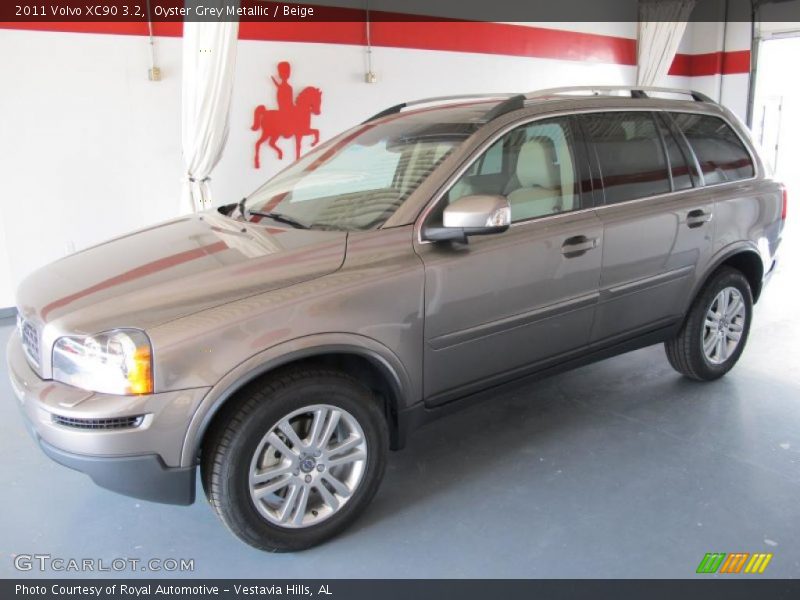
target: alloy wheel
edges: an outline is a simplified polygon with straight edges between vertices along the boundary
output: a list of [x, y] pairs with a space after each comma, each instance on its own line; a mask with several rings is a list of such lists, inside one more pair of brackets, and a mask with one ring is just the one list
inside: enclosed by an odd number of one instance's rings
[[743, 334], [746, 317], [746, 306], [742, 295], [736, 287], [726, 287], [715, 296], [706, 314], [702, 339], [704, 356], [710, 364], [718, 365], [724, 363], [735, 352]]
[[365, 472], [368, 448], [363, 430], [356, 419], [344, 409], [326, 404], [318, 404], [301, 408], [284, 417], [264, 435], [252, 457], [249, 474], [250, 496], [259, 513], [270, 523], [287, 528], [303, 528], [318, 524], [338, 512], [353, 495]]

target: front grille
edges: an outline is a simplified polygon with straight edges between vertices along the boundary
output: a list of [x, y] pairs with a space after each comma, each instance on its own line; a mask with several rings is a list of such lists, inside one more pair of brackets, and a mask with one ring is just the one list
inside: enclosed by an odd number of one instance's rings
[[71, 428], [91, 430], [105, 430], [135, 428], [141, 425], [144, 419], [144, 415], [127, 417], [88, 419], [66, 417], [58, 415], [52, 415], [52, 421], [56, 424]]
[[39, 334], [35, 326], [29, 321], [23, 319], [21, 326], [21, 339], [23, 348], [28, 358], [37, 369], [40, 367], [40, 355]]

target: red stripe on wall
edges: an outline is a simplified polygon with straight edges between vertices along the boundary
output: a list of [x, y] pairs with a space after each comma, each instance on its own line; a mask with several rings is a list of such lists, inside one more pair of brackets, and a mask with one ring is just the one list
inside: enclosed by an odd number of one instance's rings
[[750, 50], [742, 50], [741, 51], [719, 52], [692, 55], [686, 54], [677, 54], [669, 71], [669, 75], [688, 76], [695, 77], [722, 74], [745, 74], [750, 72]]
[[669, 70], [669, 75], [682, 76], [690, 76], [692, 64], [692, 55], [686, 54], [676, 54]]
[[[460, 21], [416, 22], [379, 21], [372, 24], [372, 43], [376, 46], [512, 56], [617, 64], [631, 66], [636, 65], [636, 40], [621, 37], [498, 23]], [[345, 22], [241, 22], [238, 37], [243, 40], [297, 42], [360, 45], [366, 44], [364, 23], [359, 21]], [[750, 50], [689, 55], [677, 54], [668, 74], [679, 76], [697, 76], [748, 73], [750, 68]], [[148, 35], [147, 23], [128, 22], [0, 22], [0, 28], [47, 31], [125, 35]], [[177, 37], [182, 36], [182, 22], [160, 22], [153, 24], [156, 36]]]
[[551, 29], [493, 23], [459, 22], [442, 24], [429, 23], [378, 23], [373, 29], [381, 45], [396, 47], [412, 46], [418, 48], [556, 59], [636, 65], [636, 41], [626, 38]]
[[[372, 44], [377, 46], [506, 55], [635, 65], [636, 61], [636, 43], [633, 39], [611, 36], [497, 23], [458, 21], [446, 22], [374, 22], [371, 28]], [[269, 41], [295, 41], [362, 45], [366, 43], [364, 22], [313, 23], [289, 23], [249, 22], [240, 24], [239, 39]]]
[[328, 22], [287, 23], [241, 22], [239, 28], [239, 40], [299, 42], [364, 45], [366, 41], [364, 22]]

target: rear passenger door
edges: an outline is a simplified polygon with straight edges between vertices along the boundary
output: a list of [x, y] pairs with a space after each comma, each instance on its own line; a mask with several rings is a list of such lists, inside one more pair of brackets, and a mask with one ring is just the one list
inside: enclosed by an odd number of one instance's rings
[[699, 165], [707, 194], [713, 194], [714, 208], [714, 218], [713, 222], [714, 240], [713, 252], [715, 256], [730, 245], [749, 239], [754, 242], [760, 237], [772, 238], [776, 235], [763, 231], [764, 223], [772, 220], [765, 216], [771, 212], [773, 204], [756, 178], [755, 165], [750, 151], [734, 129], [723, 119], [714, 115], [690, 113], [669, 113], [676, 127], [692, 149]]
[[581, 121], [601, 182], [601, 205], [596, 209], [605, 230], [599, 302], [591, 337], [592, 343], [606, 343], [633, 336], [671, 324], [681, 316], [687, 295], [691, 292], [696, 270], [710, 259], [713, 233], [713, 201], [696, 186], [701, 183], [694, 160], [684, 140], [673, 136], [672, 125], [664, 115], [651, 111], [616, 111], [582, 115]]

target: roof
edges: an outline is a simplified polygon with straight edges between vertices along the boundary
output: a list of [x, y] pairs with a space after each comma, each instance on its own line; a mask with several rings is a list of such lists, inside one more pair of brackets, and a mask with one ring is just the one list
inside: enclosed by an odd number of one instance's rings
[[397, 104], [381, 111], [365, 121], [365, 123], [398, 113], [407, 108], [416, 107], [420, 109], [427, 104], [435, 105], [430, 108], [453, 109], [469, 106], [472, 117], [469, 121], [486, 123], [504, 114], [538, 103], [553, 101], [562, 101], [570, 99], [607, 98], [643, 100], [652, 99], [689, 101], [717, 106], [717, 103], [703, 93], [687, 89], [634, 86], [573, 86], [538, 90], [522, 94], [507, 93], [460, 95], [426, 98]]

